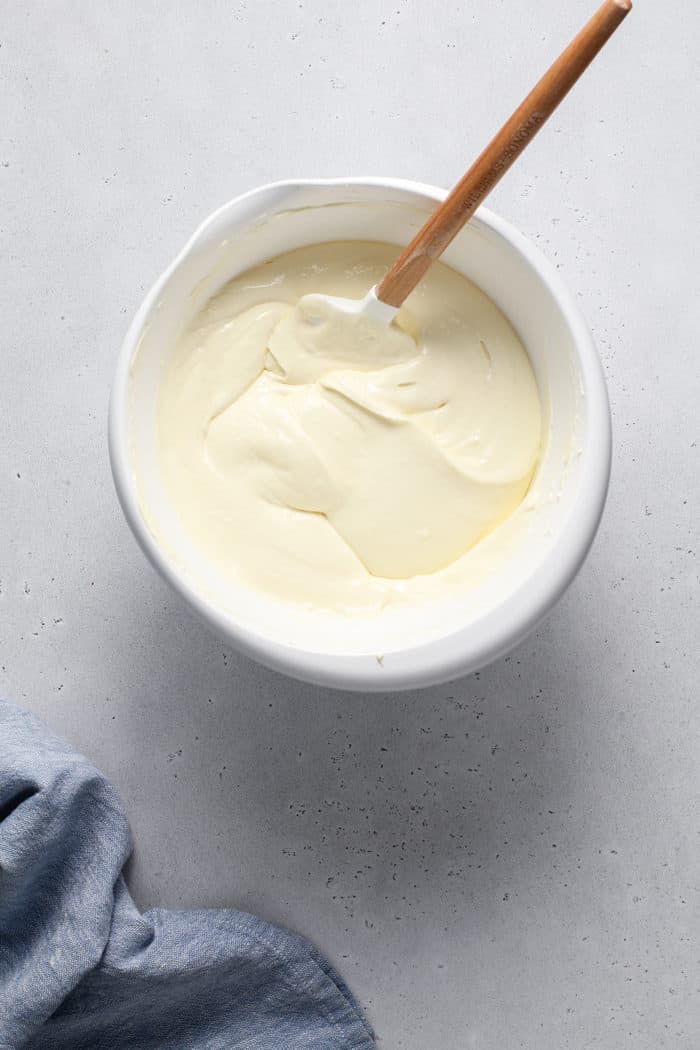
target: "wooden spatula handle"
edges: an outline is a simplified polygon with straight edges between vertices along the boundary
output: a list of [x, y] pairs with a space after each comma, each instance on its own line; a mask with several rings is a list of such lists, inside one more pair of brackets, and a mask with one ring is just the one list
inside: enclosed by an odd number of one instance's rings
[[442, 253], [561, 102], [632, 8], [631, 0], [605, 0], [602, 6], [547, 72], [419, 232], [378, 285], [376, 293], [379, 299], [395, 307], [401, 305], [431, 265]]

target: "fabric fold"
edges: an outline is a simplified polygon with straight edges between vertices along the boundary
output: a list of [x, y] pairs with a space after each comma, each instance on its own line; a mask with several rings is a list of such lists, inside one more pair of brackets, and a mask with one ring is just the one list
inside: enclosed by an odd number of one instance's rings
[[373, 1034], [346, 985], [314, 947], [302, 937], [235, 910], [170, 911], [155, 908], [141, 915], [131, 898], [121, 873], [133, 845], [121, 800], [110, 783], [90, 763], [23, 709], [0, 701], [0, 1050], [317, 1050], [369, 1050], [375, 1046]]

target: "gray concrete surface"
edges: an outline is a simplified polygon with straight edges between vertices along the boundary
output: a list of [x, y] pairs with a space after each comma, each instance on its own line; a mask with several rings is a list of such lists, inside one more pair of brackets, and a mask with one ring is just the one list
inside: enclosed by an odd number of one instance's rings
[[148, 568], [122, 520], [112, 489], [105, 440], [106, 403], [118, 344], [142, 294], [202, 217], [229, 197], [264, 181], [289, 176], [388, 173], [449, 185], [593, 6], [593, 0], [482, 0], [434, 5], [426, 0], [166, 3], [162, 0], [22, 3], [0, 2], [0, 303], [0, 691], [37, 712], [89, 754], [119, 784], [137, 841], [129, 881], [141, 906], [240, 906], [307, 933], [334, 959], [366, 1006], [385, 1050], [562, 1050], [695, 1050], [700, 1045], [698, 700], [700, 425], [698, 394], [700, 145], [692, 129], [700, 104], [698, 5], [639, 4], [618, 38], [493, 199], [493, 206], [538, 242], [576, 292], [596, 334], [609, 380], [615, 427], [615, 461], [608, 509], [594, 550], [580, 577], [547, 623], [511, 656], [475, 677], [413, 695], [358, 697], [293, 684], [242, 659], [211, 637]]

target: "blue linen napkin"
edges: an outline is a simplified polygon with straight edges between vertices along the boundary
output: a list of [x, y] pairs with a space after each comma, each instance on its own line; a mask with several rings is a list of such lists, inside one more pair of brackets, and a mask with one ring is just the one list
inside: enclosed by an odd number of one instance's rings
[[250, 915], [231, 910], [170, 911], [153, 909], [141, 915], [131, 899], [120, 871], [132, 850], [128, 825], [120, 799], [111, 784], [85, 759], [28, 713], [0, 700], [0, 1050], [298, 1050], [373, 1050], [374, 1038], [347, 986], [309, 942]]

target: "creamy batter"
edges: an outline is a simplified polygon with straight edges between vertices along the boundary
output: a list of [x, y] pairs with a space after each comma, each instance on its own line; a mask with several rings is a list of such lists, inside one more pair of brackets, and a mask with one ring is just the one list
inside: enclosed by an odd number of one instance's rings
[[364, 319], [359, 323], [320, 304], [310, 292], [361, 298], [396, 258], [397, 247], [372, 243], [346, 242], [311, 246], [278, 257], [234, 279], [213, 298], [183, 334], [162, 385], [158, 414], [158, 446], [165, 488], [185, 531], [222, 577], [303, 606], [352, 616], [423, 600], [427, 589], [434, 598], [457, 580], [466, 584], [480, 576], [481, 542], [518, 509], [531, 483], [540, 445], [541, 417], [537, 386], [527, 354], [506, 318], [480, 290], [444, 264], [435, 264], [390, 326]]

